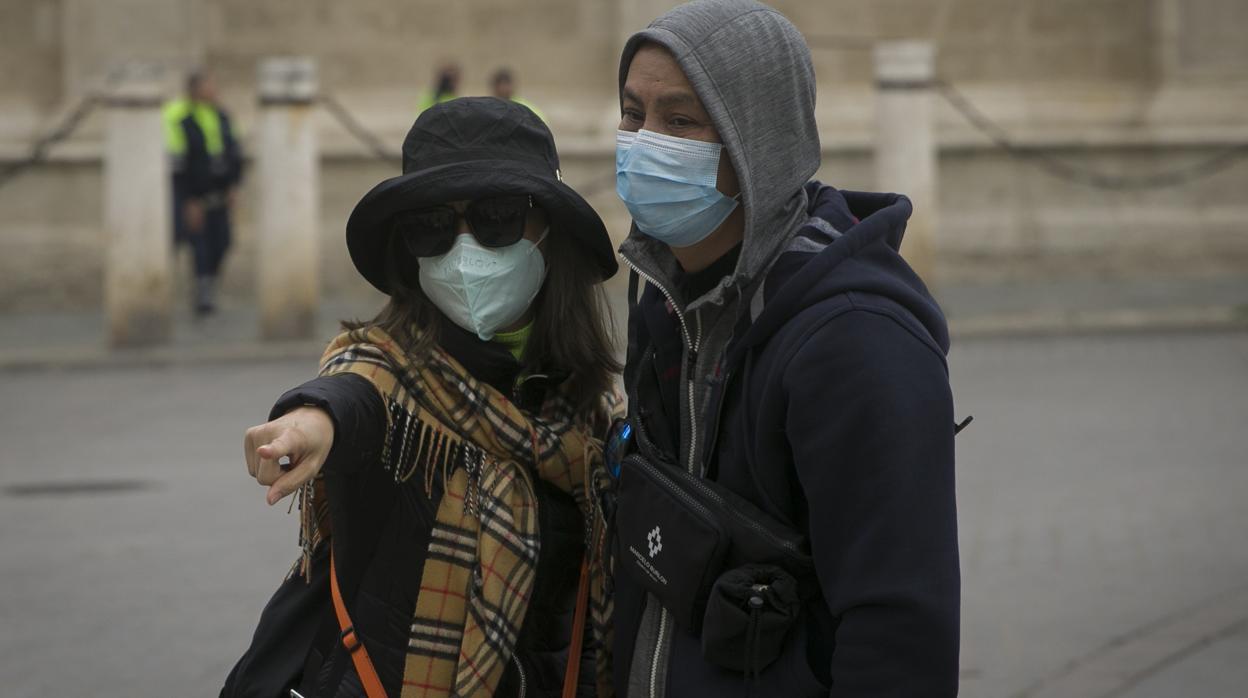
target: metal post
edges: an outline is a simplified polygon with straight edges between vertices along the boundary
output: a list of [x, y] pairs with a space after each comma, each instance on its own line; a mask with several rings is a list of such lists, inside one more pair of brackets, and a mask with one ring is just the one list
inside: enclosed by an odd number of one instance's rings
[[934, 106], [935, 50], [931, 42], [919, 39], [878, 43], [874, 51], [877, 92], [877, 122], [875, 161], [877, 187], [883, 191], [895, 191], [907, 195], [913, 203], [914, 212], [909, 222], [901, 251], [904, 258], [928, 285], [932, 285], [934, 272], [933, 239], [937, 225], [937, 154], [934, 133]]
[[133, 64], [122, 72], [115, 87], [104, 100], [107, 113], [104, 159], [104, 222], [106, 245], [104, 299], [109, 343], [114, 347], [153, 345], [168, 341], [171, 337], [172, 275], [170, 178], [161, 121], [162, 71], [157, 65]]
[[315, 63], [312, 58], [270, 58], [262, 61], [259, 67], [259, 91], [260, 107], [257, 149], [259, 204], [257, 274], [262, 336], [267, 339], [308, 338], [314, 336], [319, 299], [319, 154], [312, 116], [318, 88]]

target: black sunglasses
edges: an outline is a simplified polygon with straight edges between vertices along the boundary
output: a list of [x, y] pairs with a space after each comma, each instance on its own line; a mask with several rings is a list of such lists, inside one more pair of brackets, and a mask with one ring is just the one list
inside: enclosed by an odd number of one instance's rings
[[504, 247], [517, 243], [523, 236], [529, 211], [534, 205], [530, 195], [514, 195], [475, 200], [467, 204], [462, 214], [448, 204], [399, 212], [394, 215], [393, 234], [400, 236], [409, 252], [416, 257], [440, 256], [450, 250], [455, 241], [460, 217], [465, 219], [475, 239], [483, 246], [493, 248]]

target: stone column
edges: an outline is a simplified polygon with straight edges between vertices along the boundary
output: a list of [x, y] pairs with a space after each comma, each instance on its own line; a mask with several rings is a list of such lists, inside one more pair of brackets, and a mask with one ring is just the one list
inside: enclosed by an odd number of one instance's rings
[[109, 341], [112, 346], [141, 346], [165, 342], [170, 338], [172, 301], [171, 184], [161, 120], [162, 71], [154, 64], [135, 64], [121, 71], [117, 86], [103, 99], [107, 114], [104, 159], [104, 225], [106, 240], [105, 281], [104, 297]]
[[909, 222], [901, 250], [902, 255], [929, 286], [933, 285], [934, 262], [933, 239], [937, 224], [937, 154], [934, 133], [934, 103], [935, 52], [931, 41], [903, 40], [877, 43], [874, 53], [877, 104], [875, 164], [877, 189], [906, 194], [914, 204], [914, 212]]
[[315, 64], [311, 58], [272, 58], [261, 61], [258, 78], [260, 104], [256, 151], [259, 201], [258, 239], [256, 263], [262, 337], [266, 339], [313, 338], [318, 311], [320, 263], [318, 226], [319, 210], [319, 155], [312, 116], [318, 87]]

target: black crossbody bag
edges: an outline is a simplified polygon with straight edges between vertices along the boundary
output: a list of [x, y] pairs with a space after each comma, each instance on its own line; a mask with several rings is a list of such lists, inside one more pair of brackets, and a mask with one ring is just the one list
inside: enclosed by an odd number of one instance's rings
[[800, 612], [801, 603], [817, 595], [812, 561], [805, 536], [778, 522], [756, 506], [718, 483], [692, 475], [675, 465], [633, 453], [623, 459], [619, 475], [615, 521], [616, 573], [627, 573], [663, 604], [682, 628], [701, 636], [704, 657], [723, 667], [748, 673], [759, 671], [780, 654], [786, 634]]

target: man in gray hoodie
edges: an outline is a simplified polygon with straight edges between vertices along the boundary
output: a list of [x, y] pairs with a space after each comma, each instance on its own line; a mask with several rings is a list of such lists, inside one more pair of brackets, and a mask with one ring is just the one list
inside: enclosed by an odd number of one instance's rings
[[[809, 51], [798, 29], [772, 8], [747, 0], [698, 0], [670, 11], [627, 41], [620, 65], [621, 124], [617, 144], [617, 188], [635, 223], [620, 252], [632, 272], [626, 383], [633, 450], [647, 464], [626, 460], [619, 475], [613, 683], [618, 694], [632, 696], [945, 696], [957, 693], [959, 579], [953, 473], [953, 413], [945, 357], [949, 341], [942, 313], [898, 251], [911, 205], [903, 195], [843, 192], [809, 181], [820, 164], [820, 148], [814, 115], [815, 81]], [[709, 510], [732, 543], [709, 545], [696, 525]], [[777, 541], [776, 556], [748, 542]], [[695, 513], [680, 519], [686, 502]]]

